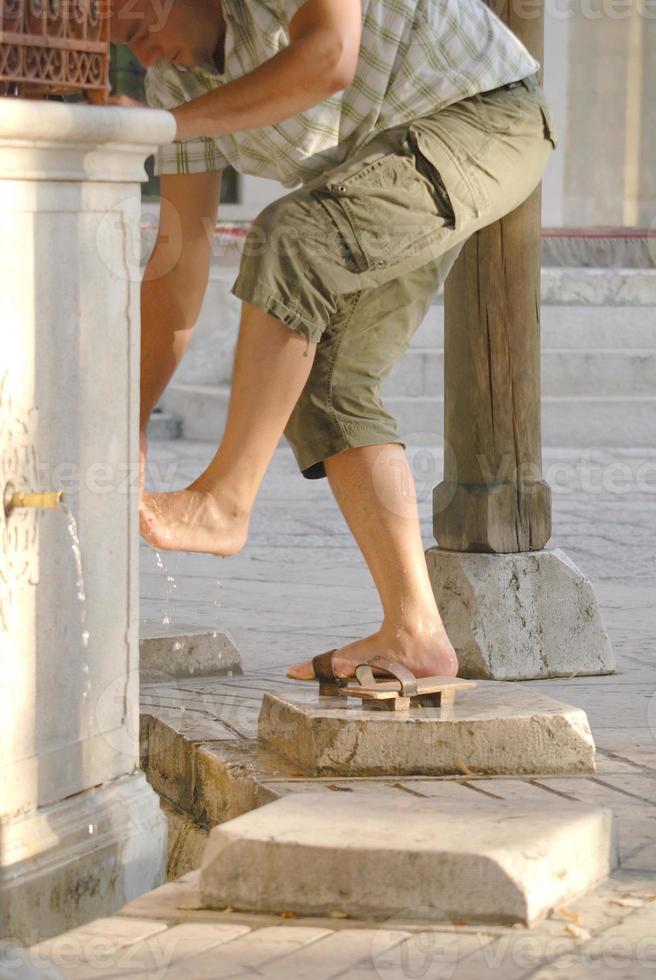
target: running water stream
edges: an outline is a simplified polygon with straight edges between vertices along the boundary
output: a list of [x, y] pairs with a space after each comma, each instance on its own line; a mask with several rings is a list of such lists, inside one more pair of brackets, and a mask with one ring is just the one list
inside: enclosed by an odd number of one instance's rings
[[81, 638], [83, 647], [87, 649], [89, 640], [89, 632], [87, 628], [87, 612], [85, 587], [83, 573], [81, 551], [77, 522], [72, 512], [62, 500], [59, 506], [66, 519], [68, 533], [71, 540], [71, 547], [73, 555], [75, 568], [77, 598], [80, 604]]

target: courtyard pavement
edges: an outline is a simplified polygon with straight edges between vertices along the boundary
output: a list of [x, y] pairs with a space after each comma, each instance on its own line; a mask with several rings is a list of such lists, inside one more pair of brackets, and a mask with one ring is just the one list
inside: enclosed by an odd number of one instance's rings
[[[616, 675], [529, 682], [531, 687], [586, 710], [599, 752], [599, 773], [591, 778], [540, 780], [551, 793], [613, 807], [625, 856], [620, 870], [596, 891], [554, 914], [532, 930], [443, 924], [429, 930], [407, 921], [380, 923], [295, 918], [282, 910], [279, 917], [199, 910], [196, 872], [133, 902], [121, 914], [69, 934], [68, 960], [54, 939], [37, 949], [57, 962], [65, 977], [251, 977], [320, 980], [332, 978], [431, 978], [529, 980], [649, 978], [656, 974], [656, 501], [656, 451], [605, 450], [586, 453], [563, 449], [544, 452], [544, 475], [553, 492], [553, 535], [548, 547], [561, 547], [593, 583], [617, 659]], [[279, 448], [263, 483], [253, 516], [249, 543], [239, 555], [224, 559], [212, 556], [162, 553], [160, 558], [143, 542], [141, 554], [142, 625], [168, 623], [173, 633], [194, 626], [228, 633], [240, 650], [245, 675], [238, 684], [283, 678], [288, 664], [364, 635], [379, 626], [380, 606], [371, 578], [325, 481], [305, 481], [298, 472], [290, 450]], [[201, 471], [216, 447], [182, 440], [152, 442], [149, 465], [150, 486], [183, 487]], [[431, 492], [443, 469], [439, 450], [409, 445], [408, 452], [415, 475], [425, 547], [432, 546]]]

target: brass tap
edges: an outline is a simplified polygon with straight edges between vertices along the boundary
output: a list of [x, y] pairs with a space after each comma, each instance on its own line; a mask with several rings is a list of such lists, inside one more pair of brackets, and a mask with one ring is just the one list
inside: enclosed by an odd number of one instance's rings
[[12, 491], [8, 490], [5, 496], [5, 512], [8, 513], [14, 509], [25, 508], [54, 509], [60, 509], [63, 502], [63, 491], [34, 492]]

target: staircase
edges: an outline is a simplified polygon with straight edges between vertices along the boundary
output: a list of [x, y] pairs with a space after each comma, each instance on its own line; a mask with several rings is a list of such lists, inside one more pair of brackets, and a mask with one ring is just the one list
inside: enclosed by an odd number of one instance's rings
[[[607, 447], [653, 447], [656, 443], [656, 269], [581, 268], [543, 268], [542, 293], [542, 428], [544, 445], [584, 449]], [[185, 438], [218, 441], [225, 425], [234, 342], [236, 337], [239, 305], [229, 290], [235, 271], [214, 269], [191, 348], [162, 401], [162, 409], [181, 422], [181, 433]], [[443, 400], [443, 303], [439, 296], [414, 338], [411, 346], [381, 389], [389, 411], [398, 419], [400, 436], [410, 445], [433, 444], [442, 434]]]

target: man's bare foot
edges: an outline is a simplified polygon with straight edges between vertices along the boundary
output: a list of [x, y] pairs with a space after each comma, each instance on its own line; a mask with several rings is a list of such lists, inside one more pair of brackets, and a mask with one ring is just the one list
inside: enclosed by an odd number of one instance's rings
[[[416, 630], [383, 627], [375, 633], [340, 648], [334, 656], [333, 663], [336, 674], [341, 677], [354, 677], [354, 665], [368, 660], [374, 656], [382, 654], [403, 664], [418, 677], [436, 676], [456, 676], [458, 671], [458, 659], [441, 621], [431, 626]], [[289, 667], [287, 677], [303, 680], [314, 678], [312, 662], [308, 661]]]
[[243, 548], [247, 540], [250, 515], [234, 504], [222, 501], [220, 496], [192, 484], [184, 490], [164, 493], [143, 493], [140, 499], [140, 528], [142, 536], [154, 547], [163, 550], [174, 550], [209, 553], [222, 556], [233, 555]]

